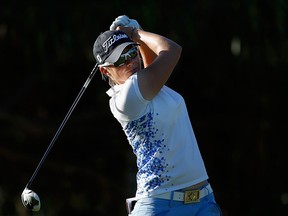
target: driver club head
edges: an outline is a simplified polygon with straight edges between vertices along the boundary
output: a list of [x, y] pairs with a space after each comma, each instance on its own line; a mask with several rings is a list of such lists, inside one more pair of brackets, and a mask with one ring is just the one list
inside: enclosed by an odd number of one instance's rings
[[27, 188], [25, 188], [22, 193], [21, 195], [21, 199], [24, 206], [28, 209], [32, 211], [39, 211], [40, 209], [40, 205], [41, 205], [39, 196], [33, 191]]

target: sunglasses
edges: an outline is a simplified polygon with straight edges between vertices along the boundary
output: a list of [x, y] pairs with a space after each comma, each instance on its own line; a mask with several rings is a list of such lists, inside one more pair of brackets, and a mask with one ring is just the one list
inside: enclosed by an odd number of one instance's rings
[[118, 67], [124, 65], [128, 60], [133, 59], [138, 55], [138, 52], [137, 47], [133, 46], [135, 47], [133, 47], [128, 51], [125, 53], [121, 54], [119, 58], [113, 65], [116, 67]]

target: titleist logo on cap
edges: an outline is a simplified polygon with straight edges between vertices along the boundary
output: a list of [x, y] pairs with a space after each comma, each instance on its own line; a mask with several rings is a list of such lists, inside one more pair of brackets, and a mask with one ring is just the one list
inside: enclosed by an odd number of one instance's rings
[[102, 46], [103, 46], [104, 50], [104, 52], [107, 52], [110, 46], [111, 46], [116, 42], [121, 39], [126, 38], [127, 38], [129, 37], [125, 34], [117, 34], [119, 35], [114, 35], [111, 37], [110, 37], [105, 41], [104, 42]]

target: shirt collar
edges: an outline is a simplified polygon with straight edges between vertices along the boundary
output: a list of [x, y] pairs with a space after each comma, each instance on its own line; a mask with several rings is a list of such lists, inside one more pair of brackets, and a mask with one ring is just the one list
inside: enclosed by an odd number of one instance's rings
[[112, 86], [107, 92], [106, 90], [106, 94], [107, 94], [111, 97], [112, 97], [121, 90], [122, 86], [123, 85], [116, 85]]

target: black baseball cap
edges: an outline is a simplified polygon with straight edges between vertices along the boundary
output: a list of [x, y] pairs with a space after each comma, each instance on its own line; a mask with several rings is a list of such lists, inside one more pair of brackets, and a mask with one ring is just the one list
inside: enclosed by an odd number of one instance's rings
[[110, 30], [103, 33], [102, 33], [98, 36], [94, 44], [93, 49], [93, 54], [99, 66], [107, 66], [112, 64], [116, 62], [119, 58], [125, 48], [129, 45], [133, 44], [137, 45], [137, 43], [133, 42], [123, 31], [115, 30], [110, 31]]

